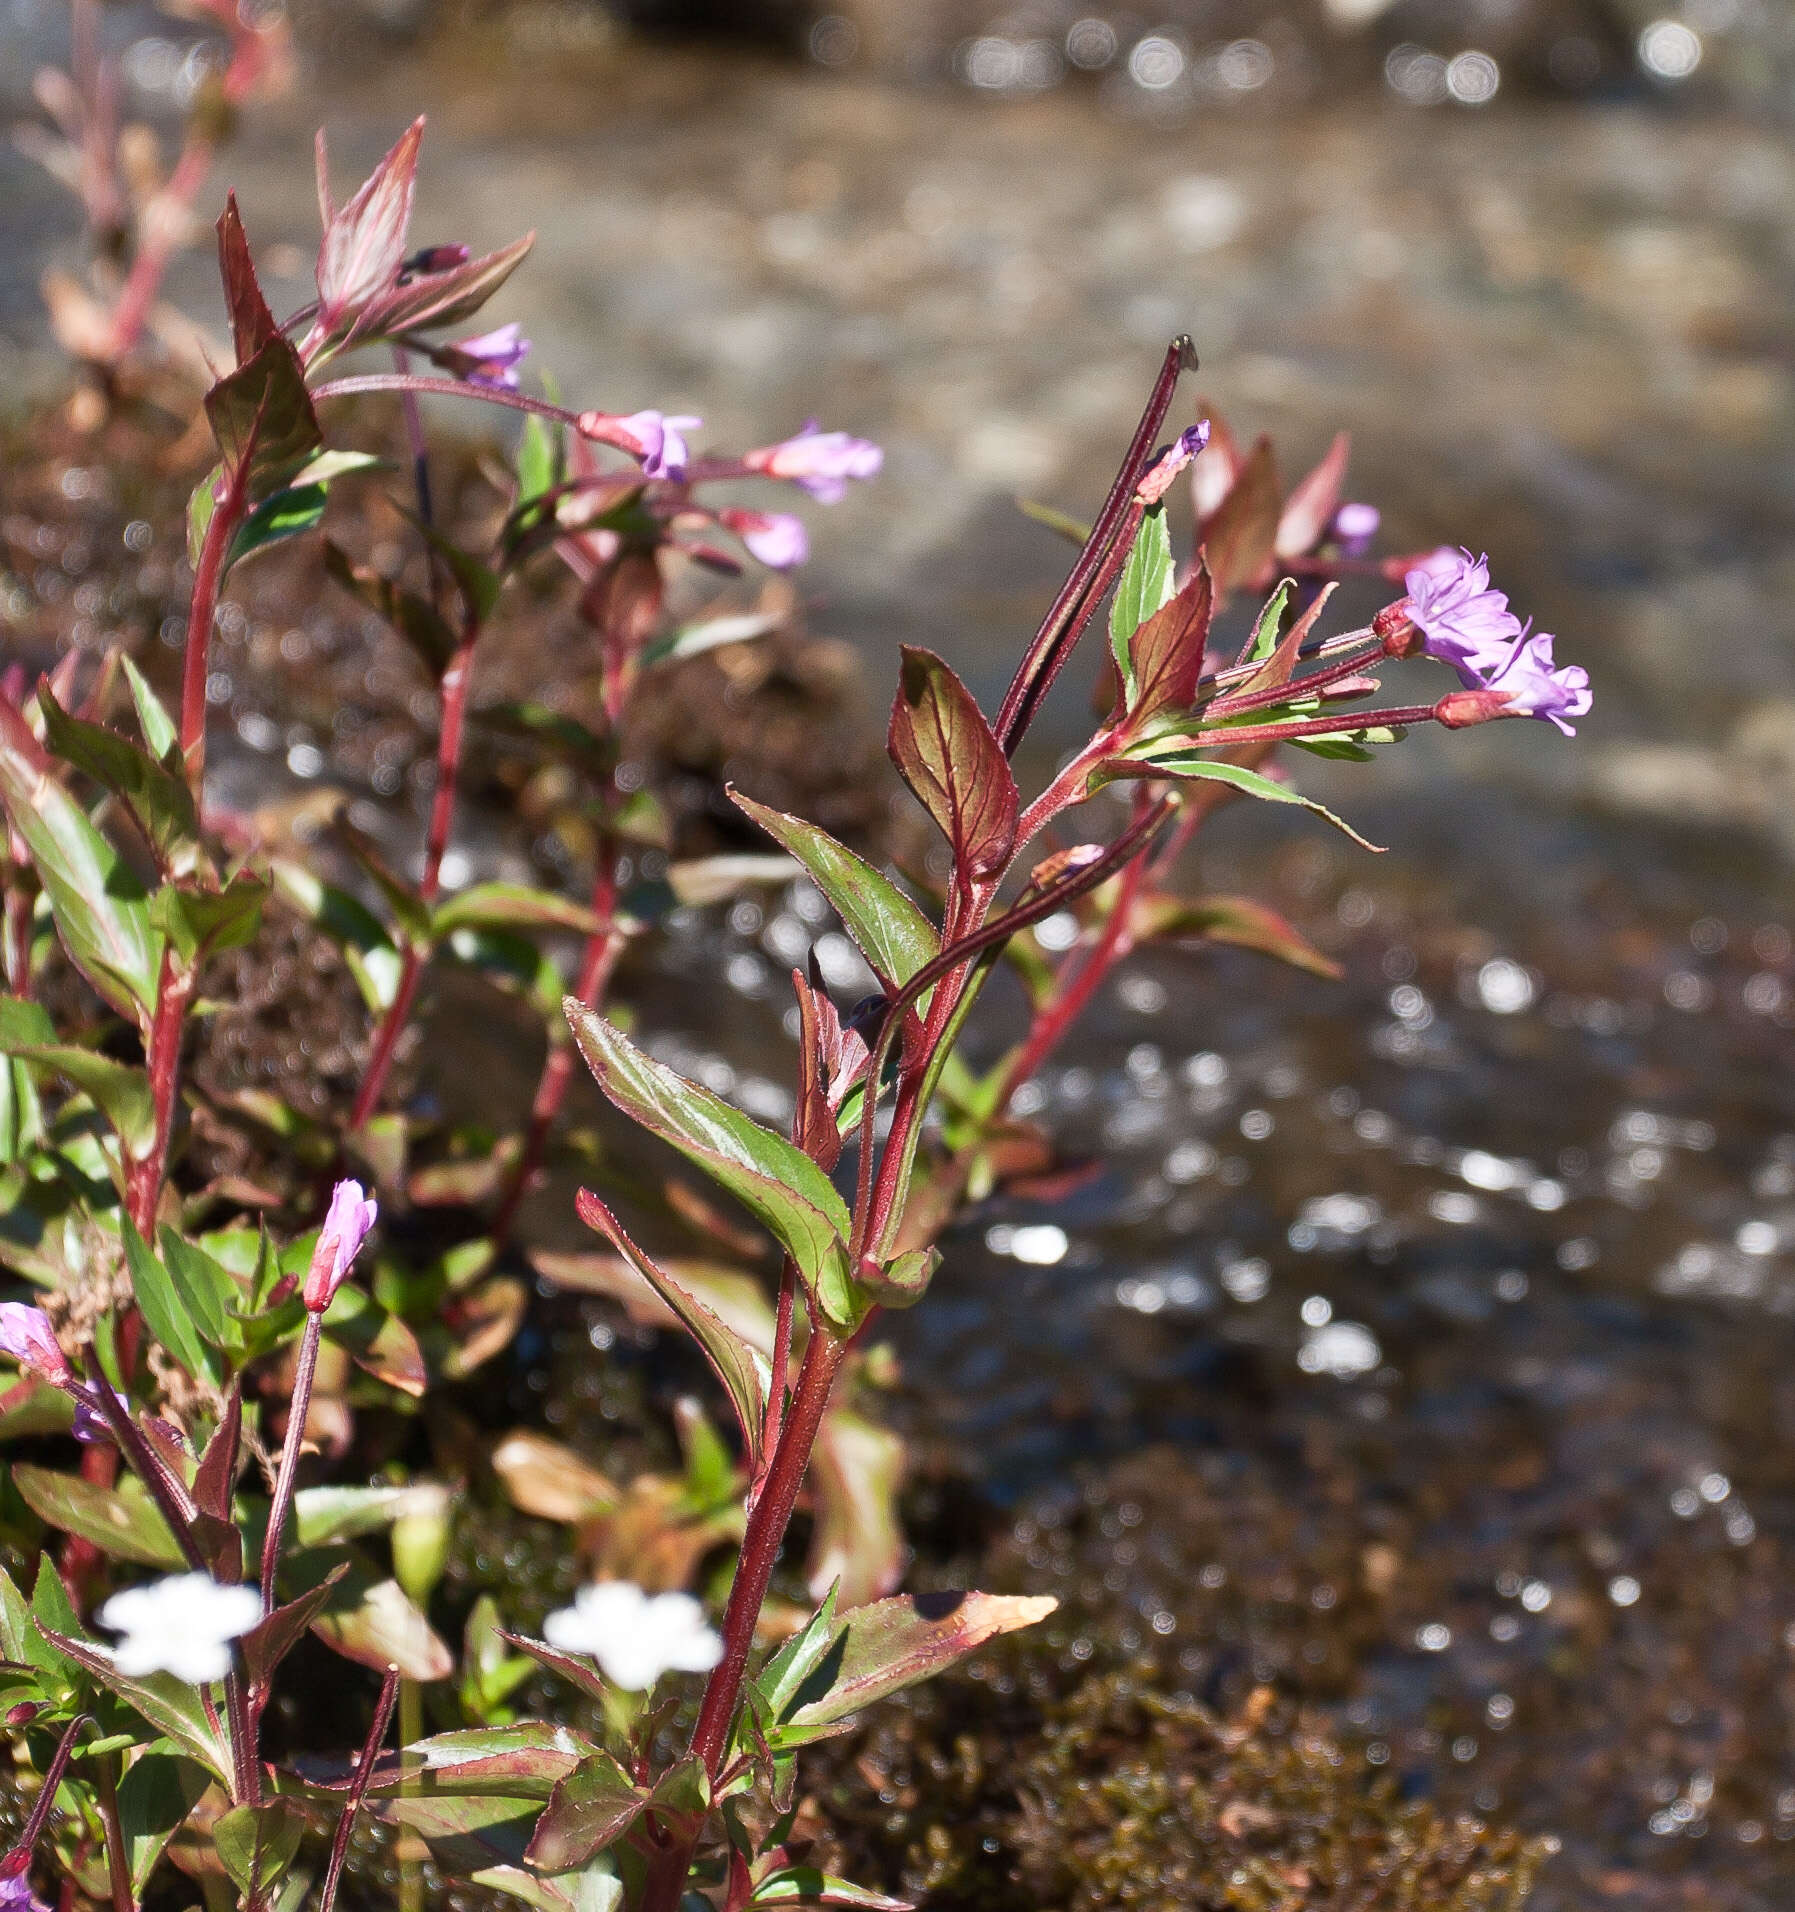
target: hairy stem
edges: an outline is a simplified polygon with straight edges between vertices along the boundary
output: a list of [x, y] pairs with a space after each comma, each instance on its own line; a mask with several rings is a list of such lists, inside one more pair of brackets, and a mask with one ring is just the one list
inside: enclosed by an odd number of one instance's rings
[[79, 1714], [65, 1727], [44, 1777], [44, 1781], [26, 1824], [7, 1857], [23, 1853], [28, 1860], [43, 1832], [54, 1803], [54, 1798], [73, 1754], [75, 1741], [83, 1727], [90, 1723], [88, 1714]]
[[297, 1471], [321, 1341], [321, 1313], [309, 1310], [298, 1356], [285, 1436], [273, 1493], [260, 1568], [260, 1582], [265, 1613], [274, 1611], [277, 1568], [295, 1489]]

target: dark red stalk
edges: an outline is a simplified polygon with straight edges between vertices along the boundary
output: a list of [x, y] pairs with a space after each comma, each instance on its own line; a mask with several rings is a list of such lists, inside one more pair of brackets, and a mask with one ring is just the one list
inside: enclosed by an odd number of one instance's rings
[[579, 414], [544, 400], [501, 386], [444, 377], [395, 373], [353, 375], [325, 381], [312, 389], [313, 402], [334, 398], [387, 392], [467, 398], [541, 416], [579, 430]]
[[260, 1567], [260, 1583], [265, 1613], [274, 1611], [276, 1574], [294, 1494], [297, 1470], [321, 1341], [321, 1314], [309, 1310], [302, 1337], [281, 1457], [273, 1493]]
[[1403, 726], [1436, 720], [1438, 705], [1429, 704], [1353, 713], [1347, 718], [1338, 712], [1279, 723], [1217, 727], [1192, 736], [1189, 740], [1190, 749], [1217, 749], [1266, 744], [1357, 729]]
[[1382, 653], [1382, 645], [1374, 643], [1335, 658], [1324, 667], [1302, 678], [1292, 678], [1283, 683], [1214, 699], [1203, 711], [1206, 721], [1216, 721], [1312, 695], [1323, 688], [1353, 674]]
[[[723, 1656], [709, 1677], [689, 1750], [702, 1759], [713, 1780], [721, 1766], [759, 1616], [845, 1349], [823, 1332], [815, 1331], [809, 1339], [788, 1414], [747, 1527], [722, 1626]], [[696, 1839], [681, 1836], [651, 1857], [640, 1912], [676, 1912], [689, 1871]]]
[[203, 789], [209, 648], [228, 552], [248, 508], [246, 471], [241, 470], [220, 482], [195, 569], [183, 665], [180, 736], [188, 777], [199, 803]]
[[62, 1781], [73, 1753], [75, 1740], [82, 1728], [91, 1722], [87, 1714], [79, 1714], [65, 1727], [44, 1778], [44, 1782], [20, 1837], [6, 1855], [9, 1860], [22, 1852], [28, 1864], [30, 1855], [41, 1837], [53, 1806], [55, 1795]]
[[146, 1043], [146, 1067], [152, 1094], [154, 1129], [150, 1152], [143, 1157], [126, 1156], [126, 1211], [145, 1241], [152, 1241], [167, 1160], [177, 1096], [184, 1022], [195, 980], [192, 970], [175, 971], [173, 951], [165, 948], [159, 974], [157, 999]]
[[1087, 542], [1022, 659], [1009, 686], [994, 729], [1007, 754], [1013, 754], [1045, 692], [1071, 652], [1101, 594], [1091, 588], [1110, 551], [1156, 443], [1181, 373], [1198, 363], [1190, 339], [1181, 335], [1169, 345], [1162, 366], [1125, 457]]
[[332, 1912], [346, 1859], [355, 1819], [366, 1795], [391, 1718], [400, 1678], [397, 1667], [388, 1666], [371, 1725], [334, 1836], [317, 1912]]

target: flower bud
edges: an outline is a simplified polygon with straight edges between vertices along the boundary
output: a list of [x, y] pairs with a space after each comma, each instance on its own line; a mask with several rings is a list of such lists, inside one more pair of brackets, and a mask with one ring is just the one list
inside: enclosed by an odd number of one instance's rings
[[1509, 710], [1510, 693], [1499, 690], [1484, 689], [1453, 691], [1440, 699], [1434, 710], [1435, 719], [1446, 728], [1464, 728], [1516, 713]]
[[45, 1708], [42, 1702], [21, 1702], [8, 1709], [5, 1714], [5, 1723], [8, 1728], [18, 1728], [29, 1724]]
[[410, 1600], [423, 1609], [445, 1572], [453, 1530], [453, 1502], [447, 1489], [435, 1483], [423, 1483], [410, 1490], [404, 1509], [390, 1528], [394, 1576]]
[[1170, 446], [1159, 452], [1143, 474], [1136, 487], [1135, 498], [1144, 505], [1151, 507], [1161, 500], [1174, 480], [1207, 446], [1210, 430], [1209, 421], [1205, 419], [1188, 429]]
[[306, 1310], [319, 1314], [327, 1308], [348, 1273], [378, 1215], [377, 1202], [366, 1195], [357, 1181], [346, 1179], [337, 1183], [313, 1252], [304, 1292]]

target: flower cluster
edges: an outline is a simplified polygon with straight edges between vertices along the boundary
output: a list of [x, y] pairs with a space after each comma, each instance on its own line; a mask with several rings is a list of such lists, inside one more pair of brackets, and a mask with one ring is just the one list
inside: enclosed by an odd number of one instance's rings
[[1529, 716], [1551, 721], [1568, 736], [1575, 733], [1569, 718], [1585, 715], [1592, 703], [1587, 672], [1578, 666], [1555, 666], [1552, 633], [1534, 632], [1510, 611], [1506, 595], [1490, 586], [1487, 555], [1473, 559], [1467, 550], [1441, 549], [1409, 570], [1404, 580], [1408, 598], [1401, 608], [1409, 623], [1421, 633], [1424, 653], [1456, 668], [1469, 693], [1486, 693], [1491, 714]]

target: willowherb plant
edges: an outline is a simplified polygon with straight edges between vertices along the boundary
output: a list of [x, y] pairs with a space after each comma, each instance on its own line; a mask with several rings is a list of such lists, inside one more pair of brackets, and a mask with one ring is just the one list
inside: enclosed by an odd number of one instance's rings
[[[706, 484], [758, 476], [829, 502], [879, 468], [875, 445], [814, 427], [731, 460], [691, 452], [692, 418], [571, 408], [525, 393], [515, 325], [459, 336], [528, 250], [412, 249], [408, 231], [421, 121], [340, 208], [318, 148], [323, 237], [314, 303], [279, 323], [265, 303], [234, 199], [218, 225], [235, 364], [205, 396], [220, 459], [192, 501], [193, 584], [178, 718], [124, 659], [136, 740], [100, 722], [112, 674], [82, 689], [72, 664], [0, 698], [0, 790], [10, 830], [0, 1079], [5, 1258], [47, 1301], [0, 1303], [0, 1347], [19, 1367], [0, 1433], [70, 1433], [85, 1446], [80, 1475], [19, 1464], [20, 1497], [68, 1540], [26, 1597], [0, 1574], [0, 1703], [41, 1788], [0, 1884], [22, 1906], [55, 1867], [88, 1900], [134, 1908], [166, 1852], [204, 1882], [209, 1904], [330, 1910], [364, 1809], [419, 1833], [444, 1867], [540, 1907], [671, 1912], [692, 1889], [724, 1908], [895, 1903], [812, 1869], [792, 1831], [797, 1756], [867, 1706], [1045, 1614], [1052, 1601], [983, 1594], [892, 1596], [902, 1561], [886, 1520], [847, 1512], [810, 1572], [817, 1609], [769, 1653], [757, 1648], [787, 1530], [821, 1444], [861, 1505], [889, 1499], [897, 1467], [841, 1398], [881, 1312], [923, 1299], [947, 1221], [1006, 1172], [1018, 1094], [1118, 962], [1147, 940], [1228, 940], [1326, 971], [1295, 930], [1252, 899], [1176, 896], [1171, 864], [1218, 804], [1240, 797], [1302, 807], [1347, 830], [1271, 761], [1279, 745], [1360, 760], [1417, 726], [1532, 715], [1566, 728], [1589, 706], [1588, 681], [1517, 620], [1468, 552], [1372, 560], [1375, 512], [1344, 499], [1345, 440], [1285, 497], [1264, 440], [1246, 456], [1208, 419], [1160, 444], [1190, 346], [1173, 343], [1103, 508], [991, 719], [939, 656], [907, 649], [889, 724], [889, 755], [948, 851], [940, 895], [920, 898], [813, 824], [735, 795], [780, 856], [709, 873], [703, 891], [800, 869], [838, 914], [879, 988], [845, 1017], [815, 967], [793, 973], [799, 1035], [791, 1132], [779, 1135], [639, 1049], [603, 1008], [620, 950], [641, 924], [622, 891], [625, 851], [656, 826], [617, 775], [620, 728], [643, 678], [685, 653], [761, 634], [738, 615], [665, 631], [669, 565], [737, 566], [718, 533], [775, 568], [805, 555], [798, 518], [707, 502]], [[511, 1223], [548, 1150], [577, 1049], [610, 1102], [743, 1205], [778, 1246], [777, 1298], [744, 1297], [740, 1279], [649, 1254], [613, 1211], [625, 1190], [581, 1191], [578, 1211], [608, 1244], [611, 1291], [691, 1334], [734, 1414], [736, 1448], [686, 1410], [687, 1482], [673, 1490], [686, 1567], [720, 1543], [738, 1547], [720, 1616], [619, 1551], [535, 1637], [507, 1629], [490, 1599], [470, 1619], [460, 1678], [425, 1737], [417, 1689], [457, 1670], [426, 1617], [454, 1512], [442, 1482], [300, 1486], [323, 1366], [350, 1360], [401, 1403], [465, 1374], [516, 1329], [525, 1293], [503, 1266]], [[412, 514], [431, 567], [422, 593], [328, 545], [328, 573], [412, 645], [439, 687], [437, 772], [416, 881], [345, 831], [375, 908], [205, 804], [210, 637], [231, 568], [322, 523], [333, 486], [378, 461], [326, 443], [320, 410], [373, 391], [399, 395], [414, 459]], [[185, 1187], [177, 1170], [183, 1049], [209, 959], [250, 939], [276, 903], [343, 947], [376, 1025], [368, 1071], [337, 1135], [262, 1110], [324, 1214], [282, 1249], [228, 1190]], [[415, 1122], [382, 1103], [427, 968], [454, 959], [505, 978], [550, 1010], [564, 978], [531, 937], [572, 931], [584, 941], [524, 1127], [453, 1169], [466, 1235], [421, 1264], [373, 1241], [383, 1202], [403, 1208]], [[444, 893], [469, 716], [549, 748], [588, 778], [599, 828], [590, 901], [498, 882]], [[506, 584], [548, 554], [573, 574], [602, 675], [601, 728], [532, 705], [473, 711], [473, 664]], [[435, 520], [416, 399], [443, 394], [528, 413], [512, 503], [489, 550], [461, 550]], [[384, 1678], [359, 1754], [302, 1770], [266, 1758], [261, 1729], [284, 1663], [308, 1632]], [[1026, 796], [1010, 765], [1046, 695], [1107, 601], [1109, 712], [1037, 792]], [[980, 1078], [956, 1051], [983, 986], [1007, 956], [1030, 992], [1025, 1040]], [[92, 1029], [60, 1032], [39, 1000], [53, 939], [103, 1010]], [[1334, 582], [1346, 574], [1401, 578], [1406, 590], [1363, 628], [1325, 628]], [[1460, 684], [1425, 704], [1377, 704], [1385, 662], [1422, 655], [1450, 664]], [[593, 1729], [516, 1718], [508, 1700], [539, 1669], [568, 1685]], [[1212, 648], [1217, 609], [1242, 591], [1263, 600], [1235, 654]], [[1198, 529], [1192, 561], [1175, 562], [1166, 498], [1188, 480]], [[674, 1676], [702, 1676], [690, 1731], [673, 1745]], [[343, 374], [336, 361], [370, 345], [398, 355], [395, 370]], [[106, 1596], [113, 1561], [166, 1576]], [[359, 1541], [392, 1528], [390, 1575]], [[1075, 925], [1050, 951], [1032, 932], [1051, 916]], [[597, 1504], [542, 1488], [537, 1510]]]

